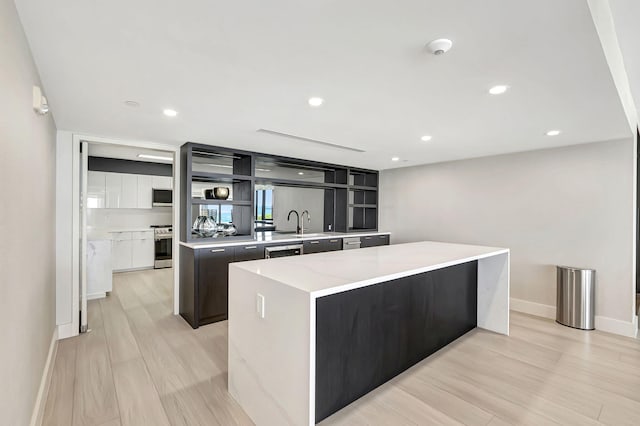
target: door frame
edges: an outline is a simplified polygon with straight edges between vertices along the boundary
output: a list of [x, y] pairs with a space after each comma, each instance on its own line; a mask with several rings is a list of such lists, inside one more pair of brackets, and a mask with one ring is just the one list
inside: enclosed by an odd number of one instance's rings
[[80, 212], [81, 177], [80, 173], [81, 157], [80, 148], [83, 142], [87, 142], [91, 144], [104, 144], [166, 151], [173, 154], [173, 205], [172, 209], [173, 217], [173, 252], [174, 286], [173, 305], [174, 315], [179, 314], [179, 243], [180, 239], [179, 208], [181, 198], [179, 181], [180, 171], [180, 147], [170, 144], [146, 141], [109, 138], [73, 133], [72, 138], [72, 232], [72, 305], [72, 326], [69, 337], [79, 335], [80, 326], [81, 298], [80, 292], [81, 276], [80, 259], [83, 241], [81, 227], [82, 218]]

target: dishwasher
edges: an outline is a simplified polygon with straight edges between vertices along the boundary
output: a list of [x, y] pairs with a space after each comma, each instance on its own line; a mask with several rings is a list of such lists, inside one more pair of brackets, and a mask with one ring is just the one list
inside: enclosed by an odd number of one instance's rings
[[292, 256], [301, 255], [303, 251], [303, 244], [295, 244], [293, 245], [287, 245], [267, 247], [265, 249], [265, 259]]
[[360, 237], [346, 237], [344, 238], [343, 239], [343, 250], [358, 249], [361, 247], [361, 241]]

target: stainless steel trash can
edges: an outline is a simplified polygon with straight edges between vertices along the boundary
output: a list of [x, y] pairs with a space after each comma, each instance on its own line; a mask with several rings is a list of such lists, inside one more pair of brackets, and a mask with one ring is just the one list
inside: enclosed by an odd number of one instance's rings
[[556, 321], [563, 325], [579, 329], [590, 330], [594, 330], [595, 308], [595, 281], [596, 271], [591, 269], [576, 268], [564, 266], [557, 266], [557, 298]]

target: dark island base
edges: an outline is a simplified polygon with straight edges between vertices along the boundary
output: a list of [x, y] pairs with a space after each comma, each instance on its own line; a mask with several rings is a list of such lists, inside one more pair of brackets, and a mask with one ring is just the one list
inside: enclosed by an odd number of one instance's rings
[[477, 261], [466, 263], [349, 291], [318, 298], [316, 304], [316, 373], [315, 418], [317, 423], [404, 371], [476, 327], [477, 321]]

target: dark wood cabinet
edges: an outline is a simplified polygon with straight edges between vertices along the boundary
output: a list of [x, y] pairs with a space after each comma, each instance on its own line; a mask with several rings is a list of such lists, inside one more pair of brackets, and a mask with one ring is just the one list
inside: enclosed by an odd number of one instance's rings
[[477, 320], [477, 261], [466, 263], [322, 297], [316, 299], [316, 346], [315, 421], [319, 422], [438, 350], [474, 328]]
[[[228, 315], [228, 277], [229, 263], [264, 259], [265, 247], [272, 245], [281, 245], [276, 243], [266, 244], [255, 243], [247, 245], [194, 249], [183, 246], [180, 247], [180, 315], [194, 328], [217, 321], [226, 320]], [[319, 239], [311, 239], [303, 241], [303, 254], [308, 254], [332, 251], [342, 250], [342, 238], [323, 238]], [[369, 247], [389, 244], [389, 235], [362, 237], [362, 247]]]
[[216, 248], [214, 249], [203, 249], [197, 250], [198, 268], [198, 298], [197, 302], [199, 310], [199, 318], [198, 325], [201, 325], [222, 320], [227, 319], [228, 295], [228, 265], [232, 262], [234, 257], [231, 248]]
[[361, 248], [372, 247], [386, 245], [390, 245], [389, 234], [379, 235], [367, 236], [361, 237]]
[[264, 259], [264, 250], [265, 246], [260, 244], [254, 244], [256, 245], [243, 246], [239, 246], [233, 247], [234, 256], [233, 260], [234, 262], [255, 260]]
[[326, 239], [326, 250], [324, 251], [335, 251], [342, 250], [342, 239], [340, 238], [334, 238], [330, 239]]
[[324, 239], [320, 239], [316, 240], [309, 240], [303, 242], [303, 254], [310, 254], [323, 252], [327, 251], [326, 248], [326, 244]]
[[194, 328], [210, 323], [227, 319], [228, 305], [228, 265], [234, 260], [234, 254], [231, 248], [190, 249], [181, 245], [180, 252], [180, 297], [179, 306], [180, 315]]
[[342, 239], [338, 238], [332, 239], [324, 239], [308, 240], [303, 242], [303, 254], [308, 254], [324, 252], [340, 250], [342, 249]]

